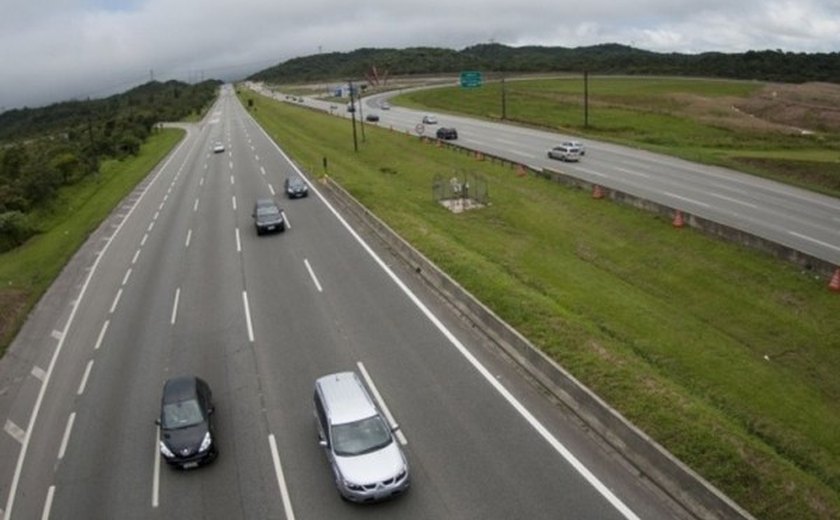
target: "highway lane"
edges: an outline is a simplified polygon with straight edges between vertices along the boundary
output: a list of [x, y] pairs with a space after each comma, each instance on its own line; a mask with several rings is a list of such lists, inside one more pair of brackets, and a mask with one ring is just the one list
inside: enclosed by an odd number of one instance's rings
[[[447, 114], [437, 114], [440, 125], [425, 125], [423, 134], [433, 136], [438, 126], [455, 126], [459, 133], [458, 144], [538, 169], [548, 168], [685, 211], [756, 235], [840, 266], [840, 200], [831, 197], [719, 167], [706, 166], [675, 158], [622, 146], [586, 140], [587, 156], [578, 163], [563, 163], [546, 158], [546, 151], [564, 139], [580, 139], [554, 133]], [[393, 106], [390, 110], [379, 110], [382, 102], [396, 93], [387, 93], [364, 98], [364, 113], [377, 113], [381, 119], [379, 125], [415, 133], [423, 112]], [[305, 105], [329, 111], [334, 104], [307, 98]], [[335, 114], [348, 117], [341, 105]]]
[[[27, 448], [12, 518], [96, 518], [326, 518], [371, 515], [407, 518], [555, 518], [560, 514], [578, 518], [672, 518], [679, 514], [617, 457], [588, 436], [569, 414], [549, 401], [414, 278], [389, 257], [381, 265], [318, 196], [282, 203], [292, 227], [283, 234], [256, 237], [250, 215], [254, 198], [279, 191], [284, 177], [294, 169], [226, 89], [208, 119], [196, 128], [125, 214], [85, 291], [50, 378]], [[326, 461], [316, 441], [311, 405], [313, 379], [331, 371], [363, 368], [375, 382], [407, 439], [406, 449], [413, 474], [413, 488], [401, 499], [372, 508], [351, 506], [338, 499]], [[182, 372], [199, 373], [211, 383], [218, 405], [220, 457], [213, 465], [186, 473], [159, 468], [154, 421], [163, 379]], [[600, 492], [545, 439], [560, 439], [605, 487]], [[221, 138], [229, 149], [223, 154], [209, 154], [210, 144]], [[389, 264], [401, 276], [396, 280], [382, 267]]]

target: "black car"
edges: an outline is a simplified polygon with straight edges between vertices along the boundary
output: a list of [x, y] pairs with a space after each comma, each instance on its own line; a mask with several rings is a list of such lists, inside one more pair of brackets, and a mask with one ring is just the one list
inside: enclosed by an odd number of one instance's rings
[[218, 456], [213, 420], [214, 409], [211, 390], [205, 381], [195, 376], [180, 376], [166, 381], [164, 385], [159, 419], [155, 422], [160, 426], [160, 453], [168, 464], [186, 469], [193, 468], [213, 460]]
[[285, 229], [285, 220], [282, 211], [274, 200], [270, 198], [263, 198], [256, 201], [252, 216], [254, 219], [256, 230], [258, 235], [268, 232], [283, 232]]
[[369, 114], [364, 118], [369, 122], [379, 122], [380, 119], [378, 115], [376, 114]]
[[289, 198], [308, 197], [308, 187], [306, 183], [303, 179], [297, 176], [293, 176], [291, 177], [287, 177], [284, 182], [284, 188], [286, 193]]
[[442, 127], [437, 130], [436, 135], [438, 139], [450, 140], [454, 140], [458, 138], [457, 130], [452, 127]]

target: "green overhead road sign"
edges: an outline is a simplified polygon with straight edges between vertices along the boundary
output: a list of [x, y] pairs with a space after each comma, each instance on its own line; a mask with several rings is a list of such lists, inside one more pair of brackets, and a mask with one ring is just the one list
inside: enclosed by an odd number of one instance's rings
[[468, 88], [478, 87], [482, 85], [483, 81], [482, 74], [480, 71], [465, 71], [460, 73], [460, 83], [461, 87]]

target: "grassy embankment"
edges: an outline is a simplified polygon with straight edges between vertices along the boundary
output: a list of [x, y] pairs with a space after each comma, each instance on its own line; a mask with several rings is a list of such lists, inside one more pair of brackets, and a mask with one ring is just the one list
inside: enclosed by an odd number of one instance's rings
[[[420, 143], [417, 139], [368, 126], [366, 143], [354, 155], [349, 121], [278, 103], [244, 90], [241, 96], [255, 100], [253, 114], [284, 149], [311, 172], [319, 173], [323, 156], [329, 158], [330, 174], [367, 206], [490, 307], [667, 448], [760, 518], [837, 518], [840, 514], [840, 401], [840, 339], [840, 298], [826, 290], [825, 282], [765, 256], [685, 229], [676, 231], [666, 221], [632, 209], [592, 199], [588, 194], [533, 177], [517, 178], [510, 168], [473, 160], [466, 155]], [[480, 172], [489, 182], [491, 206], [456, 216], [432, 201], [432, 177], [438, 173], [448, 177], [459, 172]]]
[[99, 175], [90, 177], [72, 186], [61, 189], [59, 196], [48, 208], [32, 215], [32, 223], [40, 232], [21, 246], [0, 256], [0, 354], [4, 353], [28, 313], [77, 250], [113, 209], [158, 163], [182, 138], [184, 131], [179, 129], [164, 129], [154, 134], [141, 147], [139, 155], [119, 161], [113, 160], [103, 162]]
[[[635, 146], [700, 162], [733, 168], [833, 195], [840, 196], [840, 135], [821, 132], [803, 135], [795, 128], [810, 128], [818, 124], [806, 115], [785, 125], [762, 120], [737, 109], [737, 105], [760, 94], [766, 84], [743, 81], [592, 77], [589, 86], [589, 127], [584, 127], [583, 84], [580, 78], [506, 81], [506, 114], [509, 121]], [[495, 82], [476, 89], [462, 89], [458, 87], [412, 92], [400, 96], [395, 102], [420, 109], [459, 113], [497, 120], [501, 118], [501, 86]], [[768, 108], [777, 103], [779, 112], [797, 103], [807, 109], [809, 105], [796, 98], [763, 101]]]

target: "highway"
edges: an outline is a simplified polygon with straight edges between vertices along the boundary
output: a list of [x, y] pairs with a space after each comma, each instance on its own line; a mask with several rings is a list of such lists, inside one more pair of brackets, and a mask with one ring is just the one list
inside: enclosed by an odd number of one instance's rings
[[[606, 143], [585, 140], [586, 156], [578, 163], [566, 163], [546, 158], [547, 150], [565, 140], [582, 139], [544, 131], [447, 114], [435, 113], [440, 124], [422, 126], [423, 135], [434, 137], [435, 129], [444, 126], [457, 128], [459, 136], [456, 144], [538, 169], [551, 169], [717, 222], [791, 248], [836, 265], [840, 265], [840, 200], [824, 195], [724, 168], [703, 165], [663, 155]], [[381, 110], [382, 103], [398, 93], [390, 92], [363, 98], [362, 114], [375, 113], [381, 117], [378, 125], [417, 135], [423, 112], [396, 106], [388, 110]], [[349, 117], [344, 106], [306, 97], [305, 105]], [[285, 96], [274, 94], [280, 100]]]
[[[462, 321], [410, 271], [331, 207], [312, 182], [309, 198], [285, 201], [280, 192], [284, 178], [296, 170], [287, 156], [265, 135], [227, 86], [205, 120], [187, 127], [187, 137], [91, 236], [38, 305], [0, 364], [0, 409], [5, 427], [0, 437], [0, 517], [8, 519], [146, 519], [163, 518], [256, 519], [395, 518], [418, 519], [664, 519], [689, 517], [585, 429], [570, 412], [550, 400], [479, 334]], [[317, 442], [312, 406], [313, 380], [324, 374], [344, 369], [366, 374], [399, 424], [412, 476], [412, 489], [397, 500], [371, 506], [352, 505], [339, 499], [327, 462]], [[205, 378], [214, 391], [220, 456], [213, 464], [191, 471], [174, 471], [160, 462], [156, 423], [163, 380], [188, 372]], [[274, 195], [280, 200], [290, 226], [284, 233], [257, 237], [250, 215], [256, 197]], [[216, 141], [224, 142], [225, 153], [211, 153]], [[607, 148], [592, 145], [593, 158]], [[465, 141], [474, 132], [464, 124]]]

